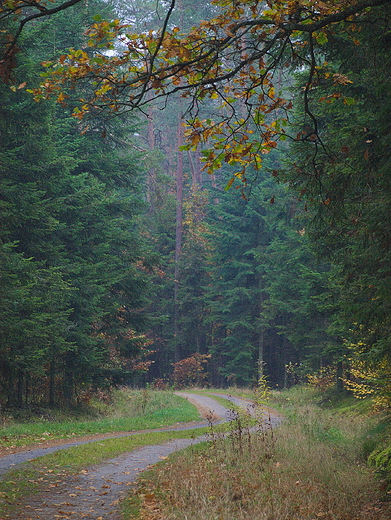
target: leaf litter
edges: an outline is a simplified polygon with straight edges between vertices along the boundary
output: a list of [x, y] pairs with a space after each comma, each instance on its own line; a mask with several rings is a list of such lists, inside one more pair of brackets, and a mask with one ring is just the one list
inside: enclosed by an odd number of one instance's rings
[[[57, 518], [75, 520], [121, 520], [121, 516], [118, 510], [120, 501], [125, 498], [130, 486], [134, 486], [140, 472], [165, 459], [172, 453], [206, 439], [201, 437], [196, 439], [175, 439], [160, 445], [151, 445], [133, 450], [101, 464], [83, 469], [76, 475], [60, 474], [60, 480], [45, 486], [45, 482], [41, 481], [41, 489], [39, 493], [25, 498], [18, 505], [18, 511], [0, 518], [0, 520], [51, 520]], [[198, 406], [203, 415], [210, 414], [212, 404], [215, 418], [228, 417], [228, 410], [208, 397], [191, 394], [191, 401]], [[30, 451], [30, 458], [34, 457], [34, 453]], [[247, 400], [244, 405], [249, 405]], [[185, 395], [189, 398], [190, 394]]]

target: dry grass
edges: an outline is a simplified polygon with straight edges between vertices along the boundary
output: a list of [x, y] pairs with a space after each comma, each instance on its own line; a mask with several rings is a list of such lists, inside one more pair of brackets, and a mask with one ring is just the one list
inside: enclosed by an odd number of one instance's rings
[[245, 418], [241, 417], [239, 426], [226, 438], [212, 433], [210, 442], [178, 454], [145, 476], [136, 492], [138, 504], [132, 515], [128, 510], [127, 518], [147, 520], [372, 520], [389, 520], [391, 516], [390, 503], [378, 501], [378, 483], [362, 459], [362, 443], [366, 435], [367, 420], [363, 418], [322, 412], [312, 404], [296, 405], [292, 418], [273, 430], [266, 424], [259, 424], [256, 431], [250, 431]]

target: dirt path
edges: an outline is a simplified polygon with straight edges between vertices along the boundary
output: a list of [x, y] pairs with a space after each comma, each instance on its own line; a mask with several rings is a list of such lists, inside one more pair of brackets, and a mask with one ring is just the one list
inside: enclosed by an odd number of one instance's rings
[[8, 516], [7, 519], [43, 520], [62, 519], [78, 520], [82, 519], [107, 520], [120, 520], [121, 518], [117, 510], [120, 500], [124, 498], [129, 487], [134, 484], [140, 472], [178, 450], [200, 441], [200, 439], [179, 439], [160, 445], [152, 445], [137, 449], [101, 464], [84, 469], [78, 475], [64, 479], [52, 487], [29, 499], [22, 505], [23, 509], [14, 516]]
[[[48, 488], [21, 503], [19, 512], [1, 519], [14, 520], [18, 519], [31, 520], [67, 519], [120, 520], [118, 509], [119, 502], [126, 494], [129, 486], [133, 485], [140, 472], [176, 451], [202, 441], [204, 437], [195, 439], [177, 439], [161, 445], [146, 446], [132, 451], [98, 465], [85, 468], [77, 475], [70, 477], [66, 477], [50, 484]], [[178, 394], [188, 399], [199, 409], [201, 416], [215, 422], [230, 419], [230, 411], [210, 397], [182, 392]], [[4, 471], [8, 462], [8, 468], [25, 460], [30, 460], [59, 449], [64, 449], [70, 445], [74, 445], [97, 441], [89, 439], [77, 441], [60, 446], [54, 446], [10, 455], [0, 459], [0, 465]], [[232, 402], [236, 405], [251, 409], [251, 401], [231, 397]], [[184, 425], [171, 428], [176, 430], [200, 427], [207, 424], [203, 421], [194, 425]], [[121, 435], [142, 434], [142, 432], [133, 432]]]

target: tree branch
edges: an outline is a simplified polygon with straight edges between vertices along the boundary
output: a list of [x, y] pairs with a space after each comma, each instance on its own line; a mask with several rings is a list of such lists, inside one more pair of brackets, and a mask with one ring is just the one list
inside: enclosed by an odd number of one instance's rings
[[80, 0], [69, 0], [53, 8], [49, 9], [35, 1], [25, 2], [22, 6], [18, 5], [16, 9], [8, 9], [2, 10], [0, 7], [0, 12], [4, 12], [2, 19], [10, 16], [23, 7], [30, 7], [38, 10], [38, 11], [26, 17], [20, 21], [19, 26], [14, 35], [11, 35], [12, 38], [8, 44], [4, 53], [3, 58], [0, 62], [1, 68], [4, 68], [6, 63], [13, 60], [12, 59], [14, 55], [17, 42], [26, 24], [33, 20], [46, 16], [50, 16], [66, 9], [82, 1]]

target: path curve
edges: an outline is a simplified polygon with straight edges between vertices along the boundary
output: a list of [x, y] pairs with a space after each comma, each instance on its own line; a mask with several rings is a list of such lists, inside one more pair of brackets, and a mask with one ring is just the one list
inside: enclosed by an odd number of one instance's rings
[[[79, 474], [57, 481], [55, 485], [26, 500], [24, 504], [20, 504], [22, 509], [14, 516], [3, 517], [9, 520], [19, 519], [30, 520], [51, 520], [55, 518], [61, 518], [75, 520], [87, 519], [98, 520], [120, 520], [120, 516], [117, 511], [118, 503], [126, 494], [129, 486], [134, 485], [139, 473], [176, 451], [203, 441], [206, 437], [200, 437], [195, 439], [176, 439], [161, 445], [149, 445], [126, 453], [95, 466], [91, 466], [83, 470]], [[184, 392], [177, 393], [186, 398], [199, 409], [203, 417], [214, 423], [229, 419], [233, 412], [210, 397]], [[25, 460], [30, 460], [59, 449], [95, 441], [78, 441], [50, 448], [33, 450], [4, 457], [0, 461], [3, 467], [17, 464]], [[214, 394], [230, 400], [236, 405], [246, 408], [251, 407], [251, 401], [218, 394]], [[202, 427], [206, 424], [205, 420], [195, 424], [178, 426], [170, 429], [176, 430]], [[143, 434], [139, 432], [133, 432], [122, 435], [128, 435]]]

